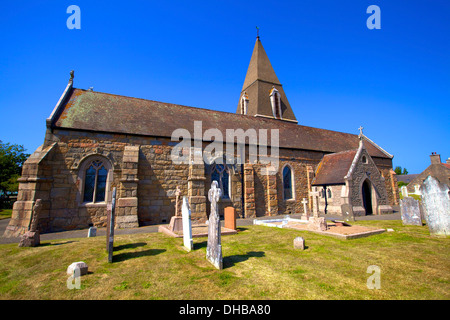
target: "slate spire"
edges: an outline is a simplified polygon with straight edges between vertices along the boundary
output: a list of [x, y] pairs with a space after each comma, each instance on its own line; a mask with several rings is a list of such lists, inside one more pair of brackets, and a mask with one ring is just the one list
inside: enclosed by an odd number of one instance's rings
[[[242, 89], [237, 109], [237, 113], [242, 113], [243, 96], [248, 97], [247, 108], [247, 115], [275, 118], [282, 120], [298, 122], [292, 110], [279, 80], [263, 47], [259, 36], [258, 35], [254, 48]], [[279, 100], [271, 99], [271, 95], [275, 87], [280, 95]], [[280, 101], [279, 105], [272, 101]], [[279, 107], [281, 112], [276, 112]]]

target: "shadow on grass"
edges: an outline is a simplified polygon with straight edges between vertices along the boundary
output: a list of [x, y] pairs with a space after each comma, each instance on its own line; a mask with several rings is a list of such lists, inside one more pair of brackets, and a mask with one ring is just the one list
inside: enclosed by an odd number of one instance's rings
[[206, 248], [207, 246], [207, 241], [202, 241], [204, 242], [194, 243], [193, 245], [193, 249], [196, 250], [203, 248]]
[[126, 244], [124, 245], [114, 246], [113, 251], [119, 251], [125, 249], [131, 249], [144, 246], [148, 244], [144, 242], [139, 242], [137, 243]]
[[237, 263], [239, 263], [247, 260], [250, 258], [255, 257], [260, 258], [265, 256], [265, 253], [261, 251], [250, 251], [243, 255], [239, 255], [227, 256], [223, 258], [223, 269], [225, 269], [233, 266]]
[[66, 241], [64, 242], [60, 242], [54, 243], [50, 242], [40, 243], [39, 247], [40, 246], [56, 246], [66, 244], [77, 242], [79, 241]]
[[142, 257], [147, 256], [151, 256], [156, 255], [162, 253], [166, 251], [166, 249], [149, 249], [147, 250], [135, 252], [121, 253], [122, 254], [113, 255], [113, 263], [124, 261], [130, 259]]

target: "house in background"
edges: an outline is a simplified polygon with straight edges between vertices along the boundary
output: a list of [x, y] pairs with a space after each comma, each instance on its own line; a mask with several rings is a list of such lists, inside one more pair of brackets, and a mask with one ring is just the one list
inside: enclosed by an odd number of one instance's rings
[[[413, 179], [409, 183], [407, 187], [408, 193], [413, 193], [420, 194], [419, 190], [425, 180], [429, 175], [437, 179], [440, 183], [447, 184], [447, 186], [450, 186], [450, 158], [446, 160], [446, 163], [442, 163], [440, 155], [433, 151], [430, 157], [431, 163], [423, 172], [419, 174]], [[402, 177], [397, 175], [397, 179], [400, 180], [399, 177]]]

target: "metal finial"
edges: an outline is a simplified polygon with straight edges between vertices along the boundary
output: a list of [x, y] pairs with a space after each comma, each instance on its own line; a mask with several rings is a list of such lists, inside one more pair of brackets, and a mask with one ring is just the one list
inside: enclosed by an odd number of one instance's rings
[[73, 81], [74, 77], [74, 70], [71, 70], [70, 73], [70, 81]]
[[257, 39], [261, 38], [259, 36], [259, 29], [261, 29], [257, 26], [256, 25], [257, 33]]

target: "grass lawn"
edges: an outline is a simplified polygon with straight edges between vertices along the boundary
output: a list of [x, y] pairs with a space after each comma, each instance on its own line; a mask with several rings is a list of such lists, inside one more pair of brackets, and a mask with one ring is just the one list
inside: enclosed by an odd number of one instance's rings
[[[121, 235], [115, 237], [114, 263], [108, 265], [104, 237], [49, 241], [36, 248], [20, 248], [15, 244], [0, 245], [0, 299], [234, 299], [450, 299], [450, 238], [429, 236], [428, 227], [402, 226], [401, 221], [359, 221], [355, 224], [395, 229], [395, 231], [356, 240], [341, 240], [308, 232], [258, 226], [241, 227], [237, 235], [222, 236], [223, 270], [217, 270], [205, 259], [207, 238], [194, 238], [194, 250], [188, 253], [182, 247], [182, 239], [172, 238], [160, 233]], [[67, 290], [66, 268], [74, 261], [85, 261], [89, 267], [89, 274], [81, 277], [81, 289]], [[370, 290], [366, 284], [370, 274], [366, 272], [370, 265], [377, 265], [381, 271], [381, 288]], [[303, 251], [293, 250], [293, 241], [296, 236], [304, 236], [307, 248]]]
[[0, 209], [0, 220], [3, 219], [11, 218], [12, 214], [12, 209]]

